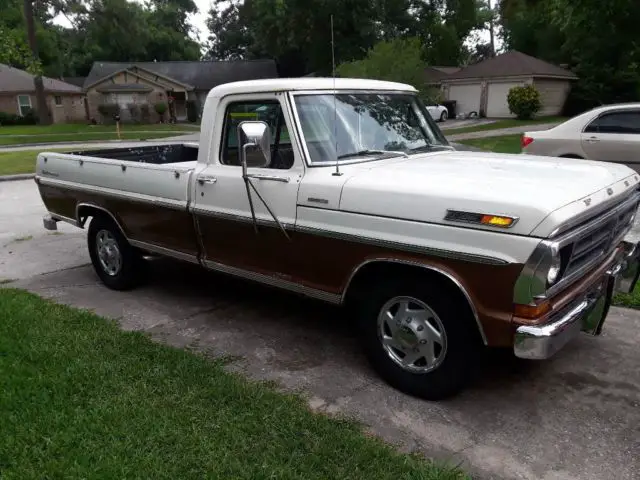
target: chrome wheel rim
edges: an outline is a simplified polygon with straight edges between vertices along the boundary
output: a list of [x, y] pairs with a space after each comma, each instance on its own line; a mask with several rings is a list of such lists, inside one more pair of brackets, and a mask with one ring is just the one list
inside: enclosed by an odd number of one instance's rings
[[116, 239], [112, 233], [106, 230], [100, 230], [96, 236], [96, 249], [99, 261], [104, 272], [110, 276], [114, 276], [118, 274], [122, 267], [122, 256]]
[[447, 341], [446, 332], [441, 321], [435, 312], [426, 304], [420, 300], [413, 297], [399, 296], [393, 298], [384, 304], [380, 311], [378, 318], [378, 335], [383, 348], [392, 361], [405, 370], [414, 373], [427, 373], [437, 368], [445, 358], [447, 347]]

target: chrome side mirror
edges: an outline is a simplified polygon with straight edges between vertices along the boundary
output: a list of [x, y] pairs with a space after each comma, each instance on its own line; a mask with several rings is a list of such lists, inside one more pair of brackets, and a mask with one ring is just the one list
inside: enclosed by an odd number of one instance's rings
[[268, 124], [262, 121], [243, 121], [237, 126], [239, 152], [241, 164], [245, 173], [247, 167], [269, 167], [271, 160], [271, 133]]

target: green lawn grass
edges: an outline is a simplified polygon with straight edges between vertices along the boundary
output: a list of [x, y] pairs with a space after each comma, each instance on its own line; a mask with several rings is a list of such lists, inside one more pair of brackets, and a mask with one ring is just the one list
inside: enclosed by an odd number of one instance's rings
[[[46, 126], [37, 125], [17, 126], [0, 126], [0, 138], [6, 135], [36, 135], [59, 134], [92, 133], [101, 132], [116, 133], [116, 125], [91, 125], [78, 123], [80, 124], [57, 124]], [[198, 125], [169, 124], [124, 124], [120, 126], [122, 131], [153, 131], [157, 130], [162, 131], [191, 131], [199, 129]]]
[[450, 135], [481, 131], [487, 131], [499, 129], [516, 127], [528, 125], [532, 125], [557, 122], [560, 123], [568, 119], [565, 117], [556, 117], [542, 117], [529, 120], [523, 120], [511, 119], [499, 120], [492, 123], [485, 124], [481, 124], [474, 126], [463, 127], [443, 130], [446, 135]]
[[629, 294], [623, 294], [619, 293], [614, 296], [613, 301], [613, 305], [637, 309], [640, 309], [640, 281], [633, 292]]
[[[0, 152], [0, 175], [26, 174], [35, 172], [37, 154], [43, 151], [43, 149], [38, 150], [29, 150], [10, 152]], [[68, 149], [47, 149], [47, 151], [60, 152], [69, 151]]]
[[456, 141], [460, 143], [471, 145], [490, 151], [501, 153], [521, 153], [521, 134], [513, 134], [509, 135], [464, 140]]
[[37, 126], [18, 126], [0, 127], [0, 145], [11, 145], [35, 143], [56, 143], [76, 141], [102, 141], [119, 139], [126, 140], [142, 140], [166, 137], [197, 132], [197, 128], [181, 125], [122, 125], [120, 137], [118, 137], [115, 126], [100, 126], [78, 125], [55, 125], [43, 127]]
[[469, 478], [457, 470], [440, 467], [417, 456], [402, 454], [365, 433], [353, 422], [312, 413], [299, 396], [277, 392], [269, 385], [250, 382], [243, 377], [223, 370], [223, 361], [156, 343], [140, 332], [122, 332], [115, 323], [92, 314], [53, 303], [16, 289], [0, 289], [0, 468], [2, 479], [58, 478], [223, 479], [297, 478], [302, 479], [451, 479]]

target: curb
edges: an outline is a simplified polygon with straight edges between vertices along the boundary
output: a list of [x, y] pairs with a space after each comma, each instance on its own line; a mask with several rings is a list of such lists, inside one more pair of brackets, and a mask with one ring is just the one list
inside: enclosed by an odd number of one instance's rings
[[14, 181], [23, 180], [33, 179], [35, 176], [35, 174], [17, 174], [15, 175], [8, 175], [0, 176], [0, 182]]

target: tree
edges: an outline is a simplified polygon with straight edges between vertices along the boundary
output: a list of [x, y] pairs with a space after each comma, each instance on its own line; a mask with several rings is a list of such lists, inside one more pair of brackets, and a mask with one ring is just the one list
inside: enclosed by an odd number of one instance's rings
[[[51, 118], [46, 100], [43, 81], [41, 73], [38, 71], [34, 77], [34, 84], [37, 102], [37, 113], [40, 124], [45, 125], [51, 124]], [[39, 62], [38, 50], [37, 46], [33, 8], [33, 0], [24, 0], [24, 11], [25, 21], [27, 28], [27, 36], [33, 62]]]
[[369, 51], [364, 59], [340, 64], [337, 68], [337, 74], [342, 77], [365, 78], [393, 81], [410, 84], [420, 90], [422, 96], [431, 99], [438, 93], [427, 87], [424, 69], [424, 63], [422, 59], [423, 49], [420, 39], [416, 37], [405, 39], [398, 39], [379, 42]]
[[565, 106], [565, 114], [574, 115], [596, 105], [637, 100], [640, 96], [640, 43], [635, 19], [640, 18], [640, 4], [635, 0], [613, 0], [605, 3], [592, 0], [501, 0], [500, 9], [504, 40], [508, 47], [556, 64], [567, 64], [579, 78], [571, 90]]

